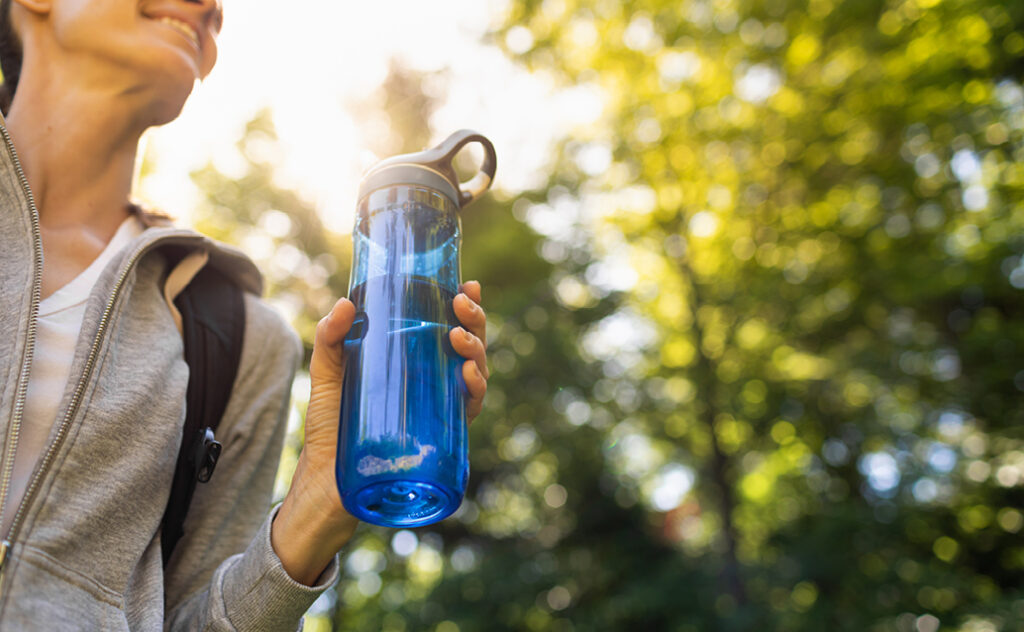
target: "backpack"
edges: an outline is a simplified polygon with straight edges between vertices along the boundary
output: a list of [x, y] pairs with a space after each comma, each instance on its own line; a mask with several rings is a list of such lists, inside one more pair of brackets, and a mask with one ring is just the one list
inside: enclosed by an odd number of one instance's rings
[[163, 562], [166, 566], [177, 543], [184, 534], [183, 526], [196, 485], [210, 480], [222, 448], [214, 435], [228, 402], [240, 362], [245, 322], [245, 313], [242, 289], [214, 267], [206, 264], [173, 301], [181, 314], [185, 358], [190, 370], [186, 397], [187, 401], [185, 423], [170, 495], [164, 515], [161, 534]]

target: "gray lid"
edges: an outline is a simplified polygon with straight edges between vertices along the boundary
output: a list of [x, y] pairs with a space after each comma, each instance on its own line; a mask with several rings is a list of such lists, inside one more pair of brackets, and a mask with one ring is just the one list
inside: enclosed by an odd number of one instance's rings
[[[485, 137], [471, 130], [459, 130], [434, 148], [421, 152], [396, 156], [382, 161], [370, 169], [363, 178], [358, 193], [359, 201], [375, 190], [397, 185], [423, 186], [433, 189], [446, 196], [459, 208], [465, 207], [485, 192], [490, 186], [496, 170], [496, 156], [492, 143]], [[485, 157], [480, 171], [468, 182], [460, 183], [451, 162], [455, 155], [469, 142], [479, 142], [483, 148]]]
[[459, 207], [459, 192], [455, 185], [440, 173], [424, 165], [408, 163], [402, 163], [375, 167], [372, 171], [365, 176], [361, 182], [358, 195], [359, 200], [377, 190], [397, 185], [422, 186], [433, 189], [449, 198], [455, 207]]

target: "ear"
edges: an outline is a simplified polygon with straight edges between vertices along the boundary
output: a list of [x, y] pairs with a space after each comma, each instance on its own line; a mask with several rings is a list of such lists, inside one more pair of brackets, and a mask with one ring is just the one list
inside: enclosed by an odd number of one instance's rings
[[52, 8], [53, 0], [13, 0], [13, 3], [22, 7], [31, 13], [42, 15], [48, 14]]

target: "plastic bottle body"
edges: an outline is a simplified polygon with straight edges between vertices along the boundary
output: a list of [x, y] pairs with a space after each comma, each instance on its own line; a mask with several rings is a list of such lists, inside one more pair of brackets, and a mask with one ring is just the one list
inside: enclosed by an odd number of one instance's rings
[[468, 464], [464, 385], [461, 376], [462, 359], [451, 347], [447, 334], [458, 324], [451, 305], [460, 283], [461, 226], [456, 206], [446, 197], [426, 187], [399, 185], [372, 192], [360, 201], [353, 236], [353, 261], [349, 295], [356, 307], [357, 319], [345, 340], [346, 368], [342, 397], [336, 474], [339, 491], [346, 509], [362, 521], [393, 527], [423, 526], [443, 519], [459, 508], [468, 478]]

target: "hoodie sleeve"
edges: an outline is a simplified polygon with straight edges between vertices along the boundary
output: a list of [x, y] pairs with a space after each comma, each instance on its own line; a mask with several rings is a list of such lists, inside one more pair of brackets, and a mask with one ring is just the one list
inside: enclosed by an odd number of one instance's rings
[[285, 434], [292, 380], [302, 355], [299, 339], [281, 317], [254, 296], [246, 293], [246, 329], [239, 373], [226, 411], [217, 433], [224, 447], [215, 472], [209, 484], [198, 485], [184, 526], [185, 536], [178, 542], [165, 574], [166, 630], [266, 631], [302, 629], [302, 615], [322, 592], [338, 579], [338, 562], [336, 557], [312, 587], [298, 583], [289, 576], [271, 547], [270, 530], [277, 508], [269, 508]]

